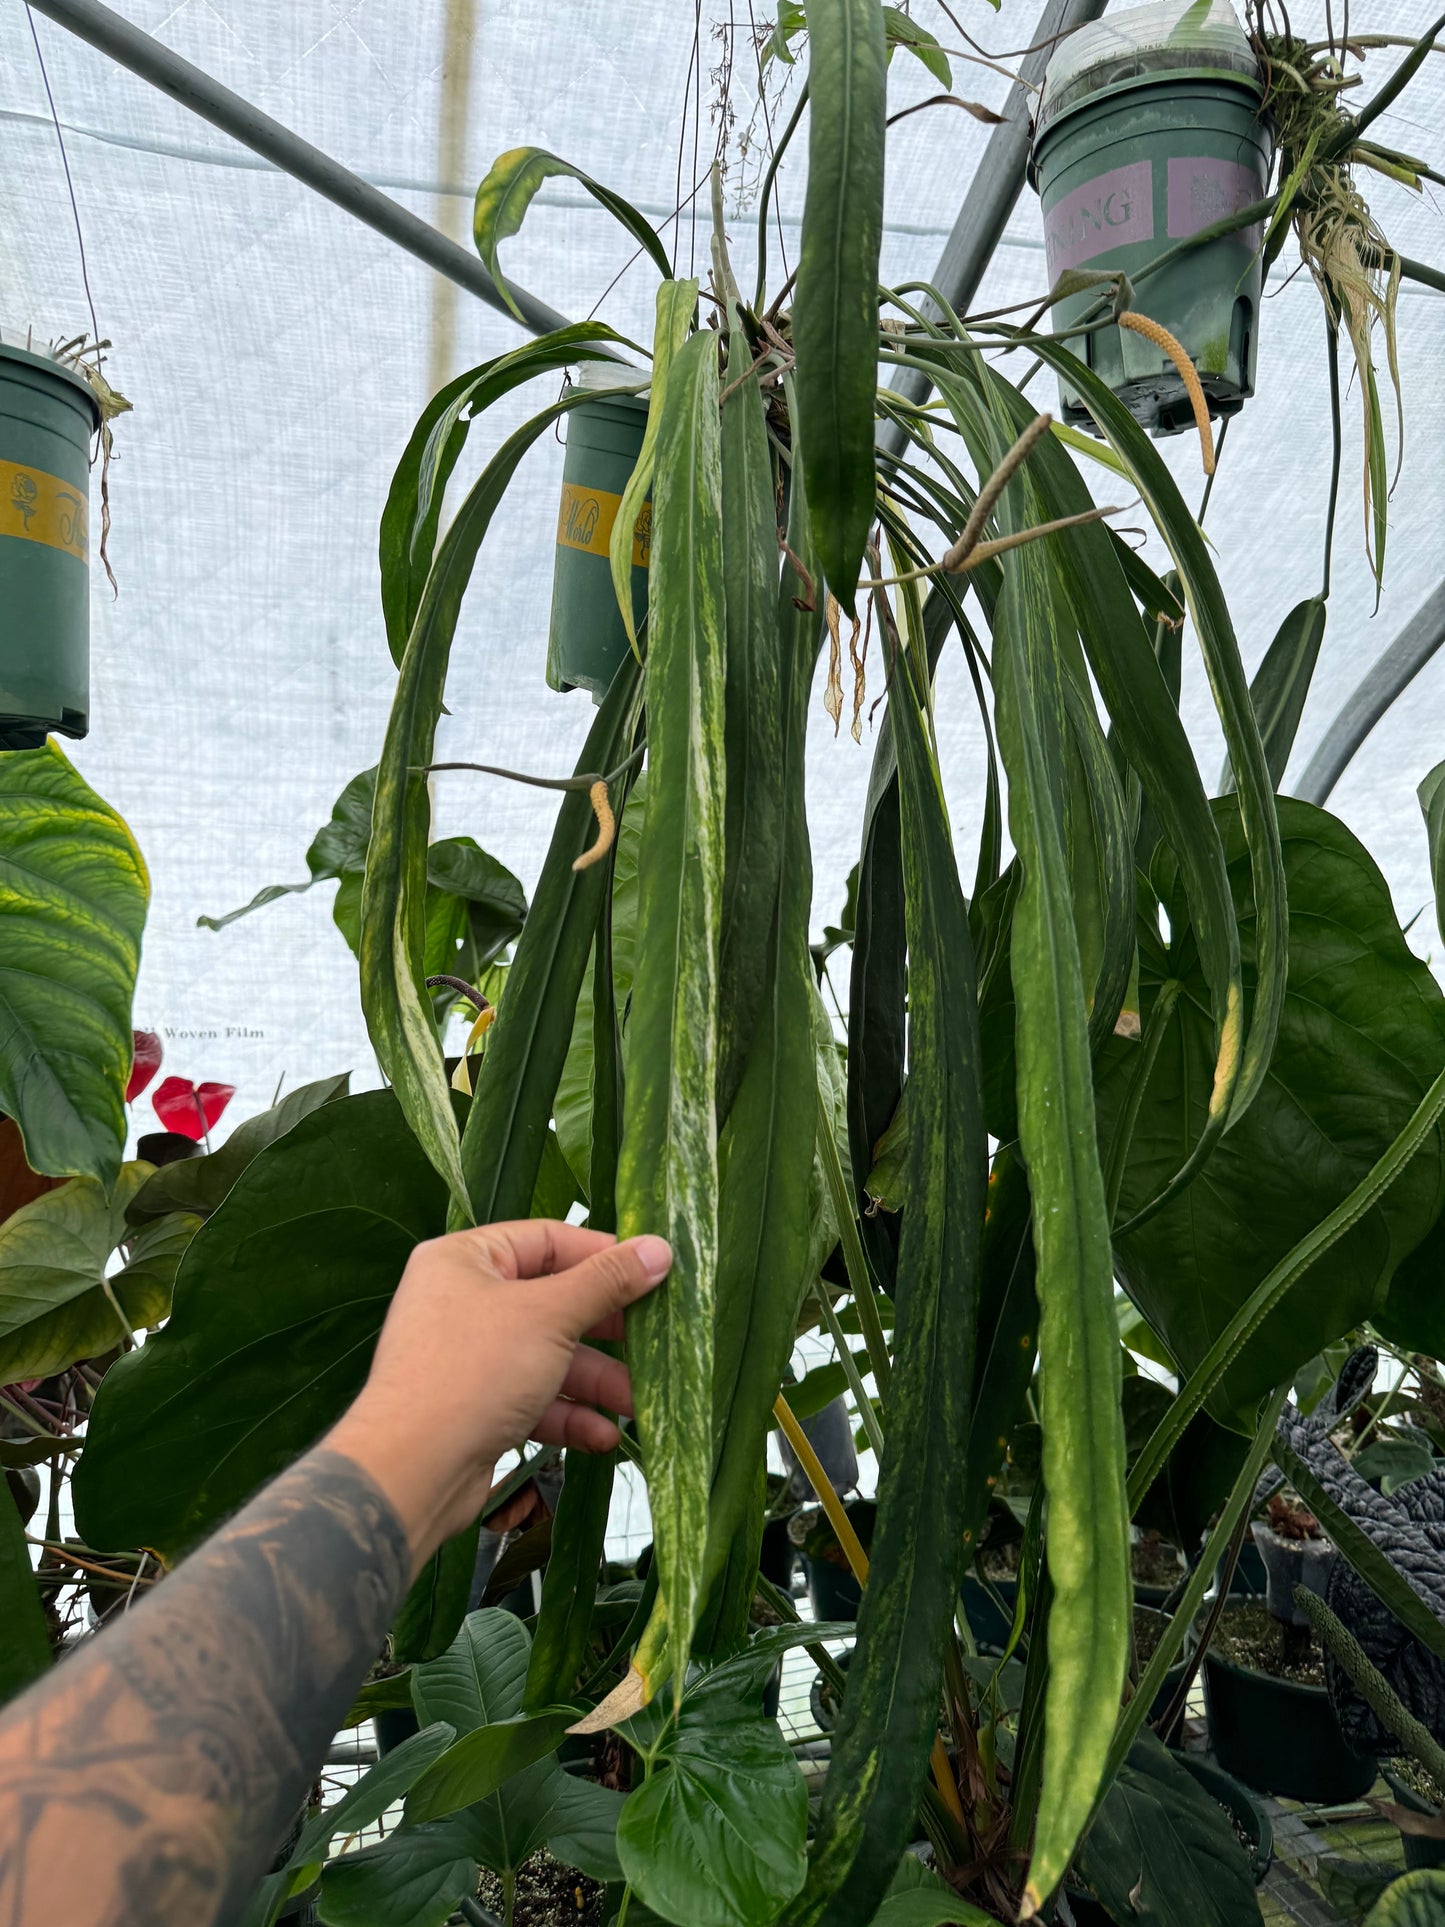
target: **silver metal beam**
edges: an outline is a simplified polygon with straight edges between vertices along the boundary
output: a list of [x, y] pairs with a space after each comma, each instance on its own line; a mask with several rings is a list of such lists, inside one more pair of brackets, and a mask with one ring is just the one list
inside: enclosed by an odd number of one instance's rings
[[[515, 320], [489, 272], [474, 255], [324, 153], [97, 0], [29, 0], [34, 9], [81, 38], [188, 109], [502, 313]], [[523, 290], [511, 289], [525, 326], [538, 336], [567, 325], [566, 318]]]
[[[1032, 106], [1049, 57], [1058, 38], [1101, 16], [1108, 0], [1047, 0], [1034, 32], [1034, 50], [1027, 55], [1005, 105], [1003, 123], [994, 128], [931, 280], [957, 313], [965, 312], [972, 302], [1024, 185], [1031, 137]], [[891, 388], [916, 404], [924, 401], [932, 384], [915, 368], [896, 370]], [[901, 454], [905, 438], [897, 424], [891, 421], [881, 424], [877, 446], [888, 454]]]
[[1378, 659], [1339, 712], [1308, 763], [1299, 784], [1290, 786], [1290, 793], [1319, 806], [1324, 804], [1344, 771], [1373, 728], [1445, 642], [1445, 582], [1440, 584]]

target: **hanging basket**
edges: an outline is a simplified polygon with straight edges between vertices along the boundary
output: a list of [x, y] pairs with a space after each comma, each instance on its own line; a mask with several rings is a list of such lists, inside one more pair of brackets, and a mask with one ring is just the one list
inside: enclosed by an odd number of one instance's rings
[[[566, 453], [557, 532], [546, 682], [555, 690], [587, 689], [599, 704], [630, 646], [613, 587], [609, 559], [609, 544], [621, 497], [641, 451], [647, 416], [647, 402], [630, 397], [601, 397], [578, 406], [567, 416]], [[633, 531], [632, 603], [634, 626], [640, 629], [646, 613], [651, 514], [650, 497]]]
[[0, 341], [0, 631], [0, 749], [40, 748], [51, 731], [79, 739], [88, 733], [89, 635], [88, 497], [90, 444], [101, 423], [98, 403], [82, 376], [45, 355]]
[[[1029, 173], [1042, 198], [1050, 287], [1068, 270], [1121, 271], [1131, 276], [1176, 243], [1265, 197], [1272, 154], [1270, 126], [1261, 116], [1263, 88], [1254, 54], [1226, 0], [1218, 0], [1201, 19], [1196, 0], [1167, 0], [1086, 25], [1062, 43], [1048, 63]], [[1176, 338], [1195, 365], [1212, 416], [1231, 416], [1253, 392], [1262, 279], [1260, 224], [1191, 249], [1138, 286], [1135, 306]], [[1067, 342], [1155, 436], [1190, 428], [1194, 417], [1184, 381], [1165, 351], [1139, 334], [1111, 327]], [[1057, 334], [1100, 306], [1097, 286], [1057, 304], [1052, 317]], [[1061, 380], [1061, 402], [1067, 422], [1093, 427], [1077, 395]]]

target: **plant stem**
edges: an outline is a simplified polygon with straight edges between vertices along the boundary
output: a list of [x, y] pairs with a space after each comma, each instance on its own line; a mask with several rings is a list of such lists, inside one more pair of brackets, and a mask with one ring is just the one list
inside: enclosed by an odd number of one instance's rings
[[849, 1345], [828, 1296], [827, 1290], [820, 1279], [814, 1286], [814, 1293], [822, 1316], [833, 1342], [871, 1447], [881, 1462], [883, 1452], [883, 1435], [872, 1400], [868, 1396]]
[[837, 1222], [846, 1268], [879, 1397], [885, 1401], [891, 1374], [891, 1363], [878, 1311], [872, 1282], [847, 1187], [830, 1116], [820, 1087], [818, 1094], [818, 1148]]
[[632, 1895], [632, 1890], [630, 1884], [624, 1886], [623, 1896], [619, 1908], [614, 1927], [625, 1927], [628, 1912]]
[[763, 311], [768, 253], [767, 227], [770, 201], [778, 167], [799, 124], [808, 99], [808, 86], [805, 80], [793, 112], [774, 149], [762, 182], [758, 201], [757, 279], [753, 306], [755, 314], [761, 316]]
[[1140, 1108], [1169, 1020], [1182, 989], [1181, 981], [1170, 978], [1161, 986], [1135, 1061], [1122, 1112], [1110, 1144], [1106, 1174], [1106, 1201], [1108, 1221], [1112, 1227], [1117, 1216], [1120, 1192]]
[[502, 1875], [503, 1899], [504, 1912], [503, 1913], [504, 1927], [513, 1927], [515, 1908], [516, 1874], [510, 1870]]

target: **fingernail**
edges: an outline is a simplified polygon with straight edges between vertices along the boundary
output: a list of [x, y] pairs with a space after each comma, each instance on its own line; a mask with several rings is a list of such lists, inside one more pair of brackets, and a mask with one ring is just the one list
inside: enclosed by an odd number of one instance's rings
[[672, 1264], [672, 1249], [665, 1239], [654, 1235], [643, 1235], [629, 1241], [649, 1279], [659, 1280], [666, 1276]]

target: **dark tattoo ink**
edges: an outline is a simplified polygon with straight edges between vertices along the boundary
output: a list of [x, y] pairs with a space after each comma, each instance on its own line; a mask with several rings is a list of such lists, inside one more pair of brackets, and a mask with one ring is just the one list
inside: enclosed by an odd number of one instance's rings
[[239, 1919], [286, 1833], [406, 1592], [410, 1570], [405, 1534], [382, 1493], [352, 1460], [322, 1448], [292, 1467], [183, 1564], [147, 1599], [0, 1713], [0, 1927], [225, 1927]]

